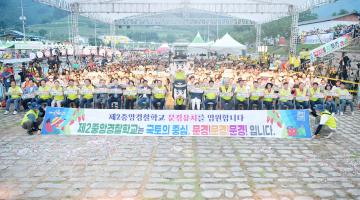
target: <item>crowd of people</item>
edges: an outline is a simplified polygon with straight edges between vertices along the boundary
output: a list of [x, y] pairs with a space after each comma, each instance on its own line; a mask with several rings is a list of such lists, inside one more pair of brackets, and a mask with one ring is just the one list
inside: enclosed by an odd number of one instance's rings
[[[268, 110], [277, 109], [311, 109], [314, 113], [314, 108], [318, 105], [324, 105], [331, 113], [343, 115], [348, 105], [353, 115], [355, 109], [352, 95], [345, 84], [340, 82], [317, 78], [310, 71], [296, 72], [280, 69], [276, 71], [270, 70], [266, 67], [262, 67], [248, 56], [235, 60], [210, 58], [206, 59], [193, 59], [186, 62], [168, 67], [168, 61], [160, 59], [147, 59], [133, 53], [121, 60], [106, 63], [98, 62], [92, 57], [87, 57], [78, 69], [68, 69], [60, 67], [52, 67], [46, 74], [34, 68], [35, 64], [22, 70], [22, 81], [16, 82], [13, 78], [14, 72], [11, 71], [11, 66], [5, 65], [2, 74], [2, 81], [6, 88], [6, 108], [4, 114], [9, 114], [11, 105], [15, 104], [13, 114], [17, 114], [22, 106], [25, 111], [34, 105], [66, 107], [128, 109], [191, 109], [195, 110], [204, 109], [243, 110], [264, 109]], [[183, 80], [187, 86], [186, 93], [179, 96], [173, 93], [173, 83], [177, 80]]]
[[326, 29], [320, 29], [318, 28], [313, 30], [307, 31], [303, 31], [300, 35], [303, 37], [311, 35], [316, 35], [323, 34], [332, 33], [334, 34], [334, 38], [332, 39], [335, 39], [342, 36], [350, 33], [351, 35], [352, 33], [352, 37], [357, 37], [359, 34], [360, 27], [359, 24], [354, 24], [352, 25], [340, 25]]

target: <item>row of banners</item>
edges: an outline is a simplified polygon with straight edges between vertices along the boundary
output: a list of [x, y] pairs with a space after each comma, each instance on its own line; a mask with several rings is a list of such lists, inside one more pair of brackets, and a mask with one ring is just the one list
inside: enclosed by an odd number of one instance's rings
[[346, 34], [332, 41], [314, 49], [310, 52], [310, 58], [311, 62], [313, 62], [318, 58], [322, 57], [340, 49], [346, 46], [350, 43], [351, 39], [351, 34]]
[[216, 111], [196, 110], [130, 110], [108, 109], [101, 110], [95, 109], [85, 109], [63, 108], [48, 107], [44, 119], [42, 130], [42, 134], [88, 135], [111, 135], [134, 136], [201, 136], [208, 137], [212, 136], [233, 137], [259, 137], [282, 138], [311, 138], [311, 134], [309, 122], [309, 110], [273, 110], [269, 111], [263, 110], [228, 111], [220, 110]]
[[327, 43], [333, 40], [334, 38], [334, 33], [325, 33], [327, 34], [310, 35], [308, 35], [304, 36], [303, 43], [306, 44], [318, 44]]

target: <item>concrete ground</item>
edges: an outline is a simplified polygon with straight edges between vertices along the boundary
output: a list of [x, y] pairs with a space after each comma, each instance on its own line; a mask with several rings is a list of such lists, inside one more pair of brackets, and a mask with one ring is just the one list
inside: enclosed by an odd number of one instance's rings
[[0, 199], [57, 199], [214, 199], [360, 199], [360, 112], [356, 112], [355, 116], [339, 116], [338, 133], [330, 139], [311, 140], [307, 139], [224, 138], [186, 137], [182, 138], [166, 137], [77, 136], [29, 136], [18, 125], [22, 115], [12, 116], [5, 116], [0, 113]]

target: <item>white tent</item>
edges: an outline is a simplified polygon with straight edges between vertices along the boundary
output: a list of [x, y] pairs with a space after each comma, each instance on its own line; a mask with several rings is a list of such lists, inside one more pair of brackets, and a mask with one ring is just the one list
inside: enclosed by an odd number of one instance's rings
[[219, 54], [224, 54], [241, 55], [245, 54], [246, 48], [246, 46], [233, 39], [227, 32], [223, 37], [215, 42], [211, 47], [211, 51], [215, 51]]
[[209, 50], [210, 46], [209, 43], [205, 43], [199, 32], [198, 32], [194, 39], [193, 39], [192, 43], [188, 45], [187, 52], [188, 50], [188, 54], [192, 55], [207, 54]]
[[18, 41], [16, 42], [15, 43], [15, 49], [20, 50], [41, 50], [45, 48], [44, 44], [42, 42], [38, 41]]

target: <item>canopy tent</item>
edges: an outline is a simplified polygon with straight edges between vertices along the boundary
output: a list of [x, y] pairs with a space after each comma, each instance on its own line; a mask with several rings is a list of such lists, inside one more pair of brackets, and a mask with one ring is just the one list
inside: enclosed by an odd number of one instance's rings
[[4, 50], [10, 48], [14, 48], [14, 42], [1, 42], [0, 40], [0, 50]]
[[8, 64], [13, 64], [27, 62], [25, 63], [32, 61], [32, 59], [28, 58], [21, 58], [19, 59], [8, 59], [0, 60], [1, 63]]
[[101, 37], [103, 39], [104, 43], [109, 44], [113, 42], [116, 44], [127, 44], [131, 41], [132, 41], [129, 37], [121, 35], [120, 36], [116, 35], [110, 35]]
[[194, 39], [193, 40], [191, 44], [189, 44], [187, 50], [189, 55], [190, 54], [192, 55], [197, 54], [195, 55], [203, 54], [207, 54], [209, 50], [210, 45], [208, 44], [210, 43], [205, 43], [199, 32], [198, 32]]
[[199, 32], [198, 32], [194, 39], [193, 40], [191, 44], [205, 43]]
[[166, 53], [170, 51], [170, 48], [168, 44], [166, 43], [162, 44], [156, 51], [158, 54], [162, 54]]
[[227, 32], [222, 38], [218, 40], [212, 45], [211, 46], [211, 51], [214, 51], [218, 53], [219, 54], [227, 54], [240, 55], [244, 55], [246, 50], [246, 46], [233, 39]]
[[16, 42], [15, 43], [15, 49], [20, 50], [40, 50], [45, 49], [45, 45], [42, 42], [38, 41], [18, 41]]

